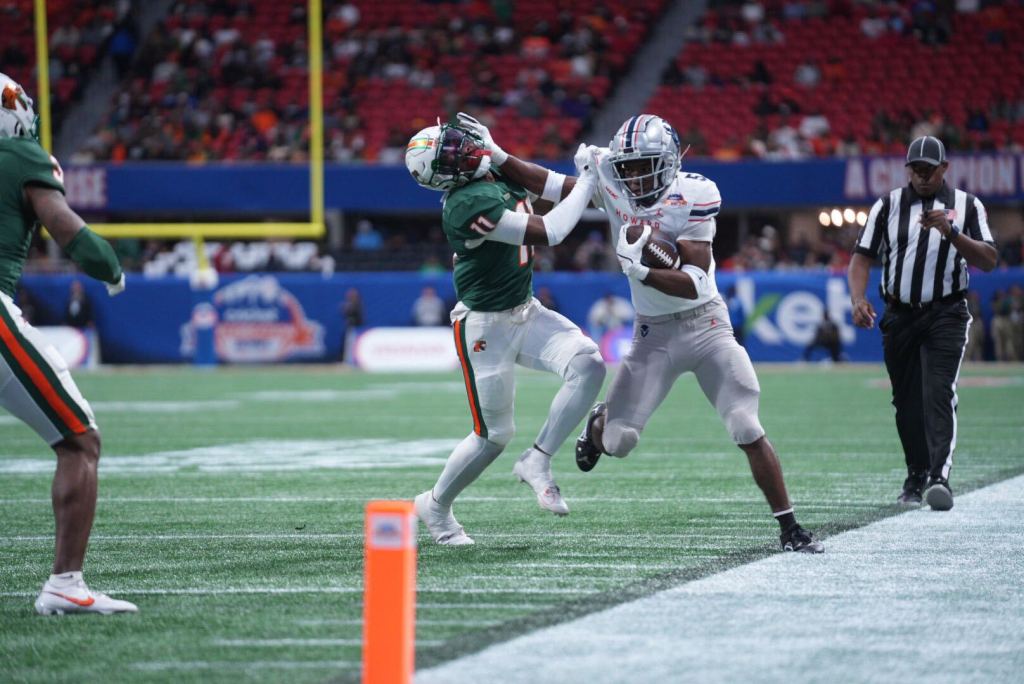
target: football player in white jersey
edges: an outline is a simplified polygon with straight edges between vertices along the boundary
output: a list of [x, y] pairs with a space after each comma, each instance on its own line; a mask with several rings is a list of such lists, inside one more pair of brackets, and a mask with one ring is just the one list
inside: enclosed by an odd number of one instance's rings
[[[608, 215], [612, 239], [623, 271], [629, 280], [636, 315], [633, 343], [607, 393], [606, 402], [595, 406], [576, 445], [577, 465], [586, 472], [593, 468], [602, 453], [624, 458], [636, 446], [646, 424], [680, 375], [692, 371], [735, 443], [746, 453], [755, 481], [762, 490], [781, 528], [781, 547], [787, 551], [822, 553], [824, 545], [797, 523], [785, 485], [779, 460], [758, 419], [759, 383], [746, 350], [735, 341], [726, 306], [717, 290], [712, 246], [721, 199], [716, 183], [699, 174], [680, 171], [681, 154], [678, 133], [659, 116], [643, 114], [629, 118], [618, 130], [607, 148], [592, 148], [599, 179], [592, 201]], [[680, 257], [678, 268], [649, 268], [641, 263], [642, 251], [654, 228], [675, 238]], [[645, 226], [640, 238], [631, 244], [625, 238], [628, 227], [638, 224]], [[494, 149], [498, 149], [487, 129], [473, 119], [478, 134]], [[515, 181], [515, 166], [501, 170]]]

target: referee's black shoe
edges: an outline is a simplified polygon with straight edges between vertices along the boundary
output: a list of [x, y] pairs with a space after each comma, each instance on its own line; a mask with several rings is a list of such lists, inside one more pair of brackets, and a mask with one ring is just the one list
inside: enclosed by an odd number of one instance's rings
[[897, 504], [912, 506], [922, 504], [922, 492], [927, 479], [927, 473], [910, 473], [904, 482], [902, 492], [897, 498]]
[[934, 477], [929, 479], [924, 492], [924, 497], [925, 501], [933, 510], [940, 511], [946, 511], [951, 509], [954, 504], [952, 491], [947, 480], [941, 477]]
[[606, 411], [606, 404], [602, 402], [595, 405], [592, 409], [586, 421], [582, 432], [575, 445], [575, 458], [577, 466], [581, 471], [588, 472], [594, 468], [602, 452], [593, 442], [592, 429], [594, 422]]
[[803, 528], [798, 524], [795, 523], [780, 535], [780, 539], [783, 551], [790, 552], [815, 553], [824, 553], [824, 547], [822, 543], [814, 538], [813, 534]]

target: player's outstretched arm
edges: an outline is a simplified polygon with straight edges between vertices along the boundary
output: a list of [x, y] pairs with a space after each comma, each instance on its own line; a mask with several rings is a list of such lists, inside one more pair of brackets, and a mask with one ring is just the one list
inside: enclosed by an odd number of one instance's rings
[[569, 195], [576, 183], [576, 177], [564, 175], [536, 164], [522, 160], [506, 152], [495, 142], [488, 128], [469, 114], [458, 112], [457, 117], [461, 125], [480, 137], [491, 154], [491, 160], [509, 180], [522, 186], [535, 195], [550, 202], [557, 203]]
[[107, 284], [108, 293], [112, 296], [124, 290], [124, 274], [114, 250], [107, 241], [89, 229], [82, 218], [69, 207], [63, 194], [55, 188], [29, 184], [25, 186], [25, 194], [37, 217], [71, 259], [77, 263], [86, 274]]
[[509, 244], [521, 245], [545, 245], [552, 246], [560, 244], [577, 225], [582, 214], [593, 194], [597, 180], [592, 164], [592, 157], [584, 144], [577, 151], [576, 160], [579, 175], [573, 189], [561, 203], [543, 216], [505, 210], [498, 222], [490, 228], [477, 222], [477, 231], [486, 231], [485, 238]]

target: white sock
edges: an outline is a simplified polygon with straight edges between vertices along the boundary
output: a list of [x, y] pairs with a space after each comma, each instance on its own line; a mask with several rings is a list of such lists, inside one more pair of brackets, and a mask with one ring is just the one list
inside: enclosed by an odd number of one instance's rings
[[450, 507], [455, 498], [485, 470], [488, 465], [503, 451], [504, 447], [489, 441], [471, 432], [453, 451], [449, 457], [442, 473], [433, 488], [432, 493], [434, 500], [443, 506]]
[[82, 580], [83, 576], [82, 570], [57, 574], [51, 574], [48, 583], [55, 586], [70, 586]]

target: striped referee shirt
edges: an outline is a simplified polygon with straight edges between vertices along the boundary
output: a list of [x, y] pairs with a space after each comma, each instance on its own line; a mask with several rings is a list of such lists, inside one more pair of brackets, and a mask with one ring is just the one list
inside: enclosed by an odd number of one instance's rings
[[966, 261], [938, 230], [922, 229], [919, 222], [922, 212], [945, 208], [950, 223], [956, 225], [969, 237], [995, 245], [988, 224], [986, 211], [980, 200], [967, 192], [951, 188], [944, 182], [934, 197], [921, 198], [910, 184], [893, 190], [878, 200], [873, 206], [857, 241], [854, 251], [873, 259], [881, 257], [883, 268], [881, 286], [883, 297], [894, 298], [905, 304], [923, 304], [967, 290], [969, 280]]

